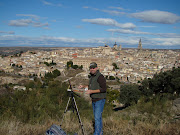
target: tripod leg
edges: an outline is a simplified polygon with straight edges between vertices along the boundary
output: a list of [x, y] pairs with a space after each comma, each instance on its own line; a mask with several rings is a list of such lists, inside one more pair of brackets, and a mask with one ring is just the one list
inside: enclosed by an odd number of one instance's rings
[[66, 108], [62, 116], [62, 118], [60, 126], [61, 126], [64, 118], [64, 116], [67, 111], [71, 97], [69, 97], [66, 107]]
[[84, 130], [83, 125], [81, 120], [80, 115], [78, 111], [77, 105], [74, 97], [73, 98], [73, 102], [75, 106], [75, 109], [77, 113], [80, 125], [81, 125], [82, 133], [84, 135]]

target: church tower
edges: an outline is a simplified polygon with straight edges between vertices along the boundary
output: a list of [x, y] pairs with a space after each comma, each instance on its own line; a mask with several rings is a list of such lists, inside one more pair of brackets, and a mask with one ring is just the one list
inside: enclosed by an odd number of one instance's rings
[[118, 48], [117, 43], [116, 45], [116, 41], [113, 47], [113, 49], [117, 50]]
[[122, 50], [122, 45], [119, 45], [118, 48], [119, 51]]
[[138, 50], [142, 50], [142, 45], [141, 38], [139, 41]]

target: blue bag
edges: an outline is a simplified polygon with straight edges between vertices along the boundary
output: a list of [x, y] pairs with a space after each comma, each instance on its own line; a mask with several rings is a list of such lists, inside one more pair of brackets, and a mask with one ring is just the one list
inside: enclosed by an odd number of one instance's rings
[[46, 131], [46, 135], [67, 135], [60, 126], [54, 124]]

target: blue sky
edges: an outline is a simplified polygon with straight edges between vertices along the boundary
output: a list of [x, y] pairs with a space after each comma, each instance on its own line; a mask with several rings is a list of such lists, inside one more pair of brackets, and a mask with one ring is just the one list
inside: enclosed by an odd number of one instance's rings
[[141, 39], [143, 48], [162, 49], [180, 49], [180, 0], [0, 0], [0, 46], [3, 47], [17, 46], [50, 47], [94, 47], [103, 46], [106, 44], [112, 47], [115, 42], [125, 48], [137, 48], [140, 37]]

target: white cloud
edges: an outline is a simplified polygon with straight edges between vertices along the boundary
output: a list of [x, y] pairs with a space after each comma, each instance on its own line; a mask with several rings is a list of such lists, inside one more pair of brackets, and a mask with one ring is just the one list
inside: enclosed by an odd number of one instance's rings
[[123, 44], [127, 46], [133, 45], [137, 46], [139, 41], [139, 38], [129, 37], [126, 38], [118, 37], [111, 38], [113, 37], [106, 39], [108, 42], [112, 43], [116, 42], [118, 44]]
[[93, 24], [104, 25], [109, 26], [113, 26], [122, 28], [127, 29], [131, 29], [137, 27], [132, 23], [127, 23], [123, 24], [119, 23], [116, 21], [112, 19], [108, 18], [97, 18], [95, 19], [82, 19], [83, 22], [89, 22]]
[[[180, 21], [180, 16], [177, 15], [169, 12], [157, 10], [149, 10], [136, 13], [131, 13], [131, 14], [124, 12], [122, 12], [114, 10], [104, 10], [90, 7], [86, 6], [82, 7], [85, 8], [86, 8], [95, 10], [111, 14], [112, 15], [120, 16], [121, 15], [127, 15], [134, 18], [140, 19], [144, 22], [158, 23], [165, 24], [172, 24], [176, 23]], [[123, 8], [119, 7], [109, 7], [109, 8], [121, 10], [125, 10]]]
[[32, 19], [21, 19], [19, 20], [11, 20], [8, 25], [11, 26], [22, 27], [26, 27], [32, 25], [34, 27], [40, 27], [49, 26], [49, 24], [47, 23], [36, 22], [31, 20]]
[[157, 23], [166, 24], [172, 24], [176, 23], [180, 21], [180, 16], [177, 15], [172, 13], [163, 11], [155, 10], [149, 10], [147, 11], [140, 12], [138, 13], [134, 13], [130, 14], [130, 16], [136, 18], [140, 19], [145, 22]]
[[155, 33], [145, 32], [133, 30], [127, 29], [108, 29], [105, 31], [111, 32], [115, 33], [114, 32], [125, 34], [130, 34], [141, 35], [139, 34], [146, 35], [152, 35], [161, 37], [166, 38], [180, 38], [180, 34], [174, 33]]
[[48, 5], [53, 5], [53, 4], [44, 0], [42, 0], [43, 4]]
[[7, 34], [15, 34], [15, 32], [13, 31], [0, 31], [0, 33]]
[[38, 21], [40, 18], [39, 16], [31, 14], [16, 14], [16, 16], [20, 16], [29, 17], [34, 19]]
[[121, 10], [124, 10], [124, 8], [120, 7], [111, 7], [113, 6], [109, 7], [109, 8]]
[[39, 27], [48, 26], [50, 25], [48, 23], [44, 23], [37, 22], [33, 23], [34, 28], [35, 27]]
[[[123, 45], [123, 47], [128, 47], [128, 46], [132, 47], [136, 47], [138, 46], [139, 38], [141, 37], [130, 37], [132, 36], [124, 37], [104, 38], [97, 38], [81, 39], [66, 37], [51, 37], [47, 36], [39, 37], [29, 37], [13, 35], [2, 35], [4, 36], [0, 36], [0, 40], [2, 45], [13, 46], [68, 46], [74, 47], [76, 46], [83, 47], [90, 46], [88, 47], [104, 46], [105, 43], [111, 46], [116, 42], [119, 44]], [[155, 47], [155, 46], [163, 48], [171, 47], [175, 46], [176, 48], [180, 49], [180, 38], [142, 38], [142, 41], [143, 47], [148, 48]]]
[[21, 19], [19, 20], [11, 20], [8, 25], [10, 26], [14, 26], [21, 27], [27, 26], [32, 23], [34, 22], [30, 19]]
[[112, 15], [118, 15], [116, 16], [127, 14], [125, 12], [121, 12], [113, 10], [100, 10], [100, 11], [108, 13]]
[[114, 32], [126, 34], [144, 34], [148, 35], [152, 33], [146, 32], [136, 31], [128, 29], [109, 29], [106, 31], [113, 32]]
[[169, 46], [178, 45], [180, 48], [180, 38], [153, 38], [155, 39], [151, 39], [156, 42], [156, 45]]
[[63, 5], [59, 3], [57, 4], [55, 4], [44, 0], [40, 0], [42, 1], [44, 5], [53, 6], [57, 6], [61, 7]]
[[157, 26], [137, 26], [139, 27], [148, 28], [152, 28]]
[[[114, 10], [107, 10], [95, 8], [90, 7], [86, 6], [85, 6], [82, 8], [90, 9], [103, 12], [113, 15], [119, 16], [122, 15], [127, 14], [127, 13]], [[125, 10], [123, 8], [119, 7], [109, 7], [109, 8], [121, 10]]]
[[52, 37], [55, 39], [59, 41], [68, 42], [73, 42], [71, 43], [75, 42], [78, 42], [78, 39], [66, 37]]
[[30, 14], [16, 14], [16, 16], [19, 16], [28, 17], [28, 19], [22, 19], [14, 20], [10, 20], [8, 24], [9, 26], [22, 27], [32, 26], [35, 27], [45, 27], [46, 30], [48, 25], [49, 27], [49, 24], [47, 23], [42, 23], [38, 20], [40, 20], [40, 17], [36, 15]]
[[180, 38], [180, 34], [172, 33], [158, 33], [155, 35], [168, 38]]

